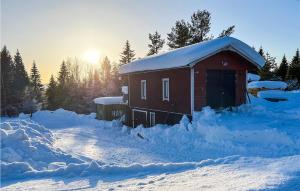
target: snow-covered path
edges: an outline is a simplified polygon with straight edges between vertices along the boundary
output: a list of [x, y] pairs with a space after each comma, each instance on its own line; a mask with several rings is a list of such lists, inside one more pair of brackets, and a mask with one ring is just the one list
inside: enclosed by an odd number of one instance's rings
[[54, 145], [62, 150], [75, 155], [84, 160], [98, 160], [102, 161], [107, 164], [120, 164], [129, 165], [133, 163], [137, 163], [144, 164], [163, 161], [159, 156], [155, 156], [155, 153], [149, 153], [145, 147], [140, 147], [136, 144], [139, 144], [139, 140], [130, 140], [127, 134], [120, 132], [116, 131], [114, 132], [110, 129], [100, 129], [96, 127], [90, 126], [78, 126], [69, 128], [54, 130], [53, 132], [56, 138]]

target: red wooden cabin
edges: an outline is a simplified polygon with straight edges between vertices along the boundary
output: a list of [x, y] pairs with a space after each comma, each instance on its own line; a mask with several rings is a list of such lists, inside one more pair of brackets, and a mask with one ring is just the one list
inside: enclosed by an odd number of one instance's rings
[[194, 111], [200, 111], [204, 106], [209, 106], [215, 109], [241, 105], [246, 102], [247, 71], [251, 71], [256, 70], [264, 65], [264, 59], [251, 47], [237, 39], [230, 37], [225, 37], [203, 42], [178, 49], [157, 55], [147, 57], [132, 62], [122, 66], [120, 72], [127, 81], [128, 89], [128, 105], [131, 111], [132, 127], [142, 124], [146, 127], [160, 123], [165, 124], [171, 124], [178, 123], [183, 115], [192, 116]]

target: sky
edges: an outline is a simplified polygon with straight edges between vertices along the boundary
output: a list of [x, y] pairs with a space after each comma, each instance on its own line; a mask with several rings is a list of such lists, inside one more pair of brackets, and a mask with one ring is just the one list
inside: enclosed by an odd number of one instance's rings
[[[228, 0], [224, 1], [218, 0], [155, 0], [149, 1], [141, 0], [16, 0], [1, 0], [1, 49], [5, 44], [13, 56], [18, 48], [20, 52], [28, 72], [34, 59], [41, 73], [43, 83], [47, 83], [52, 73], [56, 75], [63, 60], [76, 57], [80, 58], [89, 50], [95, 50], [100, 53], [102, 57], [107, 56], [111, 61], [118, 62], [126, 40], [130, 42], [136, 53], [136, 57], [144, 57], [148, 50], [148, 34], [158, 31], [165, 40], [176, 20], [184, 19], [189, 20], [193, 12], [205, 9], [211, 12], [211, 34], [217, 36], [221, 31], [229, 26], [234, 25], [236, 30], [232, 36], [241, 40], [248, 44], [257, 48], [261, 46], [273, 56], [277, 57], [277, 62], [281, 61], [284, 53], [290, 60], [295, 53], [296, 49], [300, 47], [300, 0]], [[168, 50], [166, 44], [163, 50]]]

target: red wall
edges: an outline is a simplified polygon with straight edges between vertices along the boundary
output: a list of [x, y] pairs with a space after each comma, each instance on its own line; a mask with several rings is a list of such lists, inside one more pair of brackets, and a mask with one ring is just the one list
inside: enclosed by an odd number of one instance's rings
[[[129, 74], [129, 101], [130, 107], [143, 108], [153, 110], [157, 110], [173, 112], [178, 113], [190, 114], [190, 68], [182, 68], [178, 69], [173, 69], [160, 71], [131, 74]], [[162, 78], [169, 78], [170, 90], [170, 101], [162, 101]], [[147, 80], [147, 99], [142, 101], [141, 97], [141, 80]]]
[[[181, 68], [157, 71], [138, 73], [134, 73], [127, 75], [129, 88], [129, 106], [132, 108], [137, 108], [155, 111], [155, 110], [171, 112], [182, 114], [191, 114], [190, 87], [190, 68]], [[235, 105], [239, 105], [245, 103], [246, 99], [245, 93], [246, 89], [246, 71], [254, 70], [257, 68], [247, 60], [235, 52], [227, 51], [223, 51], [197, 63], [194, 67], [194, 94], [195, 98], [194, 103], [194, 111], [200, 111], [206, 104], [206, 70], [214, 69], [217, 70], [235, 70], [236, 74], [236, 86]], [[170, 86], [170, 101], [162, 101], [162, 78], [169, 78]], [[141, 80], [147, 80], [147, 99], [142, 101], [141, 97]], [[227, 65], [223, 65], [224, 62], [227, 62]]]
[[[247, 60], [238, 54], [234, 52], [228, 51], [223, 51], [208, 58], [199, 62], [199, 63], [194, 66], [194, 81], [195, 87], [194, 92], [195, 98], [194, 102], [195, 107], [195, 111], [200, 111], [203, 106], [206, 106], [206, 70], [214, 69], [217, 70], [235, 70], [236, 74], [236, 88], [235, 104], [238, 105], [245, 103], [246, 99], [245, 95], [246, 87], [246, 70], [253, 70], [254, 66]], [[227, 62], [227, 65], [223, 65], [224, 62]]]

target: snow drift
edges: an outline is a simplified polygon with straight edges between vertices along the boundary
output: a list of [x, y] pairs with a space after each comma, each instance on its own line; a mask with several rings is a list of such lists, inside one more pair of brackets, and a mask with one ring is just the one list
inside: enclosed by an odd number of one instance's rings
[[14, 120], [12, 121], [8, 121], [1, 123], [1, 170], [1, 178], [5, 178], [14, 177], [18, 174], [23, 173], [30, 171], [38, 171], [47, 170], [67, 164], [72, 163], [81, 163], [82, 161], [73, 157], [70, 155], [65, 153], [58, 149], [53, 147], [53, 137], [52, 132], [40, 125], [35, 122], [27, 120]]
[[[150, 142], [150, 144], [153, 149], [160, 148], [157, 152], [167, 152], [176, 156], [177, 161], [182, 156], [182, 160], [193, 160], [201, 158], [226, 156], [236, 154], [246, 156], [258, 156], [271, 157], [292, 155], [296, 153], [300, 154], [300, 138], [299, 126], [294, 129], [287, 128], [287, 129], [276, 127], [260, 127], [261, 129], [252, 127], [248, 127], [245, 123], [244, 117], [251, 115], [258, 115], [254, 113], [254, 111], [263, 113], [266, 111], [261, 108], [255, 107], [243, 106], [233, 113], [229, 112], [225, 112], [222, 114], [218, 114], [213, 110], [209, 108], [206, 108], [201, 112], [194, 114], [194, 119], [190, 124], [187, 118], [183, 118], [180, 123], [180, 124], [172, 126], [158, 125], [152, 128], [148, 129], [141, 126], [131, 130], [131, 134], [135, 136], [138, 134], [144, 137], [145, 142]], [[240, 114], [244, 118], [240, 118], [237, 116], [237, 124], [229, 124], [224, 123], [225, 118], [229, 116], [233, 117]]]

